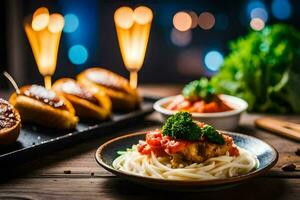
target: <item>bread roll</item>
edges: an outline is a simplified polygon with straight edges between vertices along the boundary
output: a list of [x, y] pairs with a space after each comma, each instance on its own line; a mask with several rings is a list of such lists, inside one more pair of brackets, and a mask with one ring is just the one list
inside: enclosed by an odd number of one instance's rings
[[92, 88], [88, 88], [72, 79], [68, 78], [63, 78], [56, 81], [53, 85], [52, 89], [59, 93], [69, 100], [73, 106], [75, 110], [77, 115], [81, 118], [92, 118], [96, 119], [101, 120], [107, 119], [111, 114], [111, 102], [108, 96], [102, 91], [93, 90]]
[[13, 93], [10, 98], [9, 101], [19, 112], [23, 121], [28, 122], [32, 122], [48, 127], [63, 129], [73, 129], [77, 126], [78, 119], [75, 115], [75, 111], [71, 103], [67, 99], [51, 90], [49, 90], [42, 86], [36, 85], [23, 86], [25, 87], [20, 88], [20, 94]]
[[110, 98], [112, 102], [112, 106], [114, 111], [131, 111], [138, 108], [141, 100], [136, 89], [132, 88], [127, 80], [123, 77], [108, 70], [98, 67], [94, 67], [96, 68], [91, 68], [84, 71], [80, 73], [77, 77], [78, 81], [84, 85], [88, 87], [96, 87], [100, 91], [104, 91]]

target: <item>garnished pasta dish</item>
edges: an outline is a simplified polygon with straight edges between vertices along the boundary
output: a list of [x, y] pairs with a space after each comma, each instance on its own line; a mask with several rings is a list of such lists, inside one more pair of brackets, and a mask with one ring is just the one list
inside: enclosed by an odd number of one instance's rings
[[255, 155], [245, 149], [239, 147], [234, 144], [233, 138], [218, 131], [212, 126], [199, 122], [193, 120], [188, 112], [180, 112], [170, 117], [161, 129], [150, 131], [146, 134], [146, 138], [125, 151], [117, 152], [121, 155], [113, 161], [113, 167], [119, 170], [138, 175], [162, 179], [179, 180], [205, 180], [231, 177], [247, 173], [258, 167], [259, 162]]

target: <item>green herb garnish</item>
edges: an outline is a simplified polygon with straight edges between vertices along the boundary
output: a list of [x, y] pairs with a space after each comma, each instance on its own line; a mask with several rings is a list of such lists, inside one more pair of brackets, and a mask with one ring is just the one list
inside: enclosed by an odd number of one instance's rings
[[181, 139], [185, 140], [196, 141], [203, 137], [207, 138], [207, 140], [213, 143], [220, 144], [225, 144], [224, 138], [222, 136], [214, 127], [207, 125], [206, 125], [202, 128], [201, 128], [194, 122], [190, 113], [186, 112], [179, 112], [174, 115], [168, 118], [168, 119], [162, 128], [162, 132], [164, 136], [169, 136], [175, 139]]
[[225, 144], [225, 142], [223, 136], [213, 127], [209, 125], [205, 125], [201, 130], [202, 130], [203, 137], [204, 136], [210, 141], [217, 144], [221, 144], [221, 145]]
[[179, 112], [174, 115], [168, 118], [168, 119], [162, 128], [162, 132], [166, 137], [166, 135], [171, 137], [175, 139], [194, 140], [198, 140], [201, 136], [201, 130], [200, 128], [193, 120], [190, 113], [186, 112]]
[[126, 153], [128, 151], [117, 151], [118, 156], [119, 155], [122, 155]]
[[183, 90], [182, 93], [185, 98], [191, 101], [203, 100], [207, 102], [209, 102], [213, 100], [216, 95], [213, 87], [209, 82], [207, 78], [201, 78], [201, 79], [193, 81], [186, 85]]

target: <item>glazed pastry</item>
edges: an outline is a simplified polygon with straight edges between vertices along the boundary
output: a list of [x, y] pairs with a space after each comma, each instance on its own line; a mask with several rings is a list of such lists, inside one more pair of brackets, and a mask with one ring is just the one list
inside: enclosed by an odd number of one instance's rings
[[74, 129], [79, 119], [75, 115], [75, 111], [71, 103], [67, 99], [51, 90], [49, 90], [42, 86], [36, 85], [29, 85], [20, 88], [20, 94], [15, 93], [11, 95], [9, 101], [19, 112], [23, 121], [33, 122], [44, 126], [63, 129]]
[[92, 90], [85, 87], [81, 84], [72, 79], [68, 78], [62, 78], [55, 82], [52, 88], [57, 92], [61, 94], [72, 103], [77, 115], [84, 118], [93, 118], [101, 120], [107, 119], [111, 113], [111, 102], [108, 96], [102, 91], [97, 92]]
[[140, 102], [140, 98], [138, 94], [136, 89], [132, 88], [127, 80], [123, 77], [105, 69], [101, 68], [90, 68], [80, 73], [77, 77], [78, 81], [84, 85], [88, 87], [95, 87], [102, 91], [103, 91], [111, 98], [113, 110], [118, 111], [130, 111], [135, 109], [139, 107]]
[[19, 135], [20, 132], [21, 122], [20, 116], [17, 110], [8, 102], [0, 98], [0, 145], [6, 145], [14, 143], [17, 139]]

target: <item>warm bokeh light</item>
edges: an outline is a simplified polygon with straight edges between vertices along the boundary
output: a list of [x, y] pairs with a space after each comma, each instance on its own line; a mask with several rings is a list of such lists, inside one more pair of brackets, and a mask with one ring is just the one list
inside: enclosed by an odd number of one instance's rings
[[251, 18], [250, 25], [252, 29], [258, 31], [262, 30], [265, 26], [265, 23], [262, 19], [258, 18], [253, 18], [252, 20]]
[[44, 7], [40, 7], [42, 8], [38, 8], [34, 13], [32, 17], [32, 20], [31, 25], [33, 30], [38, 31], [42, 30], [48, 26], [50, 18], [48, 9]]
[[142, 25], [146, 24], [151, 23], [151, 22], [153, 18], [153, 14], [151, 10], [147, 7], [143, 6], [139, 6], [141, 7], [137, 7], [134, 11], [133, 14], [133, 18], [135, 22]]
[[207, 30], [211, 29], [215, 24], [215, 18], [213, 14], [209, 12], [204, 12], [199, 15], [198, 23], [199, 25], [202, 29]]
[[64, 24], [64, 18], [61, 14], [55, 13], [50, 15], [50, 18], [48, 26], [48, 30], [53, 33], [59, 33], [63, 30]]
[[192, 37], [192, 31], [190, 30], [182, 32], [183, 31], [178, 31], [177, 29], [173, 28], [171, 32], [170, 36], [172, 43], [178, 46], [182, 47], [186, 46], [191, 43]]
[[64, 20], [63, 16], [57, 13], [51, 14], [49, 17], [49, 12], [47, 8], [42, 7], [36, 10], [32, 17], [26, 19], [24, 25], [25, 31], [31, 46], [38, 68], [40, 73], [44, 76], [45, 82], [45, 87], [49, 89], [51, 88], [51, 77], [55, 72], [57, 60], [57, 56], [62, 30], [64, 26]]
[[198, 16], [195, 12], [191, 11], [192, 12], [189, 12], [190, 17], [191, 15], [192, 23], [191, 28], [196, 28], [198, 25]]
[[123, 60], [126, 67], [130, 72], [130, 83], [132, 87], [137, 87], [137, 72], [139, 71], [143, 64], [147, 47], [153, 16], [152, 10], [144, 6], [140, 6], [133, 10], [129, 7], [122, 7], [116, 10], [114, 15], [114, 19], [118, 38], [120, 48]]
[[174, 15], [173, 20], [173, 24], [176, 29], [180, 31], [185, 31], [189, 30], [192, 26], [192, 19], [191, 15], [185, 12], [181, 11], [182, 12], [178, 12]]
[[115, 12], [114, 16], [114, 20], [117, 26], [124, 29], [129, 29], [133, 24], [134, 23], [133, 18], [133, 10], [129, 7], [122, 7], [118, 9]]

